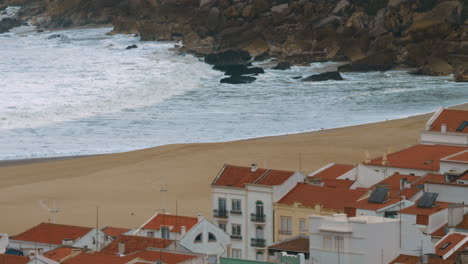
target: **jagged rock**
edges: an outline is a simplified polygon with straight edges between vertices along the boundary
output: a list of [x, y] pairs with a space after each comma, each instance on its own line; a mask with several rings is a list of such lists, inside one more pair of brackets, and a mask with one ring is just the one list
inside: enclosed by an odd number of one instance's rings
[[270, 59], [271, 57], [269, 53], [265, 52], [266, 53], [263, 53], [259, 55], [255, 56], [254, 61], [264, 61]]
[[385, 51], [378, 53], [369, 55], [363, 58], [353, 62], [338, 67], [338, 71], [342, 72], [345, 71], [354, 71], [358, 72], [377, 71], [386, 71], [391, 69], [394, 65], [395, 58], [395, 54], [391, 51]]
[[128, 46], [127, 45], [126, 50], [134, 49], [138, 48], [138, 46], [134, 44], [132, 45]]
[[446, 60], [441, 58], [435, 57], [432, 57], [428, 58], [427, 63], [420, 69], [422, 74], [426, 75], [437, 76], [442, 76], [451, 74], [453, 71], [453, 67], [449, 64], [448, 64]]
[[213, 30], [218, 26], [220, 18], [220, 10], [216, 7], [212, 7], [210, 10], [206, 19], [206, 24], [205, 24], [208, 29]]
[[342, 76], [341, 75], [338, 71], [334, 71], [332, 72], [328, 72], [312, 75], [308, 77], [301, 80], [302, 81], [306, 82], [313, 81], [317, 81], [336, 80], [343, 80]]
[[467, 68], [465, 64], [464, 67], [458, 67], [460, 68], [456, 70], [454, 74], [454, 80], [457, 82], [468, 82], [468, 66]]
[[5, 18], [1, 20], [0, 21], [0, 34], [3, 33], [7, 32], [11, 29], [15, 27], [17, 27], [21, 25], [21, 21], [17, 19], [13, 18]]
[[229, 50], [224, 52], [218, 53], [212, 53], [207, 55], [204, 60], [207, 64], [222, 66], [231, 65], [248, 64], [248, 63], [251, 59], [251, 57], [249, 53], [245, 51], [239, 50]]
[[254, 82], [256, 79], [255, 77], [247, 76], [230, 76], [232, 77], [222, 79], [220, 82], [220, 83], [237, 84], [245, 84]]
[[339, 14], [340, 12], [349, 6], [350, 6], [350, 2], [346, 0], [341, 0], [341, 2], [340, 0], [334, 9], [333, 8], [332, 14], [335, 15]]
[[225, 72], [225, 75], [232, 75], [230, 76], [238, 75], [259, 74], [263, 74], [264, 72], [263, 68], [257, 67], [248, 67], [247, 65], [241, 64], [239, 65], [234, 65], [220, 66], [218, 65], [213, 67], [213, 69]]
[[271, 12], [274, 13], [281, 13], [287, 9], [288, 9], [289, 5], [288, 3], [284, 3], [284, 4], [274, 6], [271, 8]]
[[340, 24], [340, 17], [336, 16], [330, 16], [321, 20], [313, 26], [314, 29], [318, 29], [324, 27], [328, 25], [333, 25], [335, 26]]
[[260, 38], [257, 38], [251, 42], [246, 46], [242, 49], [248, 51], [250, 54], [255, 55], [267, 53], [269, 50], [269, 46], [267, 42], [262, 38], [258, 37]]
[[281, 62], [279, 63], [274, 67], [271, 69], [278, 70], [286, 70], [290, 69], [292, 65], [288, 62]]

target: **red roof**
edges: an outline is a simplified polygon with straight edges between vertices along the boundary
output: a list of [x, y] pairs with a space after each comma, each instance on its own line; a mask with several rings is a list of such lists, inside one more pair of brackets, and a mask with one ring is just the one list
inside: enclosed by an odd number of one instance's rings
[[348, 172], [354, 168], [355, 167], [351, 165], [339, 164], [333, 164], [333, 165], [315, 174], [309, 176], [316, 177], [322, 179], [335, 179], [340, 176]]
[[463, 220], [458, 224], [457, 224], [456, 228], [459, 229], [468, 229], [468, 214], [465, 214]]
[[381, 209], [399, 202], [401, 200], [399, 199], [389, 199], [382, 203], [374, 203], [368, 202], [368, 198], [367, 198], [351, 203], [349, 207], [358, 209], [371, 210], [375, 211]]
[[444, 229], [448, 226], [446, 225], [443, 226], [439, 229], [435, 231], [430, 235], [433, 237], [440, 237], [440, 238], [446, 235], [446, 230]]
[[58, 245], [62, 245], [62, 241], [65, 239], [69, 239], [76, 240], [84, 236], [92, 230], [92, 228], [75, 226], [55, 224], [46, 223], [42, 223], [20, 234], [10, 238], [12, 240], [26, 241], [33, 242], [51, 244]]
[[423, 215], [431, 215], [441, 211], [447, 208], [449, 208], [448, 207], [450, 203], [444, 202], [436, 202], [435, 206], [431, 208], [422, 208], [417, 206], [417, 201], [415, 204], [411, 206], [401, 210], [400, 213], [404, 214]]
[[144, 251], [137, 252], [130, 255], [128, 255], [128, 257], [145, 259], [143, 260], [154, 262], [159, 260], [163, 263], [168, 264], [175, 264], [186, 261], [197, 257], [195, 256], [176, 253], [163, 252], [159, 251], [149, 250], [142, 250]]
[[125, 253], [130, 254], [142, 250], [149, 248], [160, 248], [162, 249], [167, 247], [175, 241], [171, 240], [158, 238], [154, 238], [135, 236], [122, 235], [113, 241], [108, 245], [101, 250], [101, 252], [108, 253], [119, 254], [119, 248], [118, 246], [120, 242], [125, 242]]
[[356, 182], [351, 180], [333, 179], [329, 179], [325, 178], [320, 180], [323, 182], [325, 187], [336, 188], [348, 189]]
[[464, 151], [464, 152], [454, 155], [444, 159], [444, 161], [457, 162], [465, 163], [468, 162], [468, 151]]
[[251, 167], [245, 167], [229, 165], [225, 165], [219, 176], [215, 180], [212, 185], [221, 186], [236, 187], [240, 188], [244, 188], [246, 184], [276, 185], [279, 185], [283, 183], [294, 174], [294, 172], [288, 171], [270, 170], [259, 168], [253, 171]]
[[445, 180], [445, 176], [440, 174], [430, 173], [428, 173], [428, 174], [419, 178], [415, 183], [416, 184], [422, 184], [430, 181], [431, 182], [444, 182]]
[[348, 207], [351, 203], [355, 201], [366, 193], [366, 191], [358, 190], [352, 190], [344, 188], [333, 188], [316, 186], [302, 183], [299, 183], [277, 203], [281, 204], [285, 204], [292, 205], [295, 203], [300, 203], [305, 206], [313, 207], [317, 204], [321, 204], [326, 209], [330, 209], [340, 211], [344, 211], [344, 207]]
[[181, 227], [184, 226], [186, 227], [186, 231], [190, 230], [194, 226], [198, 223], [198, 217], [179, 216], [168, 214], [158, 214], [147, 223], [147, 224], [143, 226], [143, 229], [160, 230], [161, 226], [167, 226], [172, 227], [169, 232], [174, 232], [181, 233]]
[[61, 263], [68, 264], [125, 264], [136, 258], [125, 257], [122, 257], [115, 255], [110, 254], [94, 253], [81, 253], [81, 254], [66, 260]]
[[67, 247], [60, 247], [53, 250], [44, 253], [44, 256], [50, 259], [57, 261], [59, 261], [66, 257], [70, 256], [72, 254], [73, 248]]
[[[467, 239], [467, 234], [454, 233], [450, 233], [440, 240], [435, 246], [435, 254], [436, 254], [443, 257], [449, 252], [456, 247], [461, 245], [458, 244], [462, 243], [466, 244], [466, 241], [462, 242], [466, 237]], [[462, 247], [458, 249], [461, 250], [466, 249], [462, 245]], [[451, 255], [452, 255], [457, 252], [453, 251]], [[444, 258], [447, 258], [451, 256], [448, 256]]]
[[[415, 256], [400, 254], [402, 255], [400, 255], [388, 264], [419, 264], [421, 263], [420, 258], [419, 256]], [[454, 261], [452, 260], [445, 260], [438, 258], [429, 258], [429, 264], [454, 264]]]
[[396, 173], [389, 177], [388, 177], [377, 184], [378, 185], [384, 184], [389, 186], [388, 187], [390, 188], [389, 195], [392, 198], [400, 198], [402, 194], [403, 195], [408, 198], [420, 191], [420, 190], [415, 188], [412, 186], [402, 191], [401, 190], [400, 186], [401, 182], [402, 179], [406, 178], [408, 182], [412, 183], [416, 181], [421, 178], [419, 176], [409, 175], [405, 175]]
[[440, 145], [416, 145], [409, 148], [387, 155], [387, 165], [382, 164], [383, 157], [376, 158], [367, 163], [367, 165], [382, 166], [390, 167], [414, 169], [432, 171], [438, 171], [440, 168], [440, 159], [468, 149], [467, 147], [463, 147]]
[[29, 257], [20, 256], [5, 254], [0, 254], [0, 264], [25, 264], [29, 262], [30, 261]]
[[444, 109], [436, 119], [431, 125], [429, 131], [435, 131], [440, 132], [441, 130], [441, 125], [444, 124], [447, 126], [447, 132], [456, 133], [468, 133], [468, 127], [465, 127], [464, 130], [460, 131], [456, 131], [457, 129], [464, 121], [468, 121], [468, 111], [460, 110], [458, 110]]
[[106, 227], [100, 230], [102, 231], [102, 232], [112, 237], [117, 237], [131, 230], [131, 229], [122, 228], [112, 227]]

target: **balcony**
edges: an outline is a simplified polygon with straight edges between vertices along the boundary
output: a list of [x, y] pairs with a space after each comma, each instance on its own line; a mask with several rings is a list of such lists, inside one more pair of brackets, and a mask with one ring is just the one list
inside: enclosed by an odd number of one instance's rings
[[251, 214], [251, 221], [254, 222], [261, 223], [265, 223], [266, 219], [266, 216], [263, 214]]
[[231, 239], [242, 240], [242, 236], [240, 235], [231, 235], [231, 237], [230, 235]]
[[213, 215], [215, 218], [226, 219], [228, 218], [228, 214], [227, 210], [215, 210], [217, 209], [213, 210]]
[[242, 215], [242, 211], [231, 210], [230, 213], [232, 215]]
[[265, 247], [265, 243], [266, 245], [265, 239], [257, 238], [252, 238], [251, 241], [251, 246], [256, 247]]
[[290, 230], [281, 230], [278, 232], [282, 235], [291, 235], [292, 233], [292, 231]]

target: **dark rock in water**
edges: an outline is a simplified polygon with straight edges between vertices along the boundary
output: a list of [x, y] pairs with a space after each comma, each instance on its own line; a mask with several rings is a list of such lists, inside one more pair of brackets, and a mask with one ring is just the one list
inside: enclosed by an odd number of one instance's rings
[[250, 83], [254, 82], [256, 79], [255, 77], [247, 76], [240, 76], [236, 75], [238, 76], [232, 76], [228, 78], [225, 78], [220, 81], [220, 83], [238, 84], [243, 84]]
[[338, 71], [342, 72], [343, 71], [359, 72], [378, 71], [386, 71], [391, 69], [394, 65], [395, 58], [395, 54], [391, 51], [385, 51], [378, 53], [369, 55], [365, 57], [350, 63], [338, 67]]
[[421, 68], [417, 68], [419, 69], [409, 71], [408, 74], [413, 75], [425, 75], [425, 74]]
[[52, 34], [54, 35], [50, 35], [47, 39], [51, 40], [52, 39], [60, 38], [63, 36], [60, 34]]
[[45, 31], [43, 30], [39, 29], [41, 30], [37, 30], [36, 33], [43, 33]]
[[292, 65], [288, 62], [282, 62], [278, 63], [275, 67], [272, 68], [275, 70], [286, 70], [290, 69]]
[[309, 76], [309, 77], [302, 79], [302, 81], [317, 81], [336, 80], [344, 80], [338, 71], [333, 71], [335, 72], [327, 72], [319, 74]]
[[140, 37], [140, 35], [138, 34], [134, 34], [133, 37]]
[[134, 44], [132, 45], [131, 45], [125, 48], [127, 49], [125, 50], [134, 49], [138, 48], [138, 46]]
[[7, 32], [12, 28], [17, 27], [21, 25], [21, 21], [18, 20], [14, 18], [5, 18], [1, 20], [0, 21], [0, 34], [3, 33]]
[[293, 79], [302, 79], [302, 76], [295, 76], [293, 77], [291, 78]]
[[0, 13], [2, 15], [6, 15], [7, 13], [8, 12], [4, 11]]
[[264, 61], [270, 59], [271, 57], [268, 53], [264, 52], [266, 53], [263, 53], [259, 55], [257, 55], [254, 59], [254, 61]]
[[251, 57], [249, 53], [245, 51], [239, 50], [229, 50], [224, 52], [218, 53], [212, 53], [207, 55], [204, 60], [206, 64], [221, 66], [231, 65], [248, 64], [251, 59]]
[[249, 67], [246, 65], [230, 65], [226, 66], [218, 66], [212, 67], [217, 70], [224, 71], [226, 76], [227, 75], [231, 75], [231, 76], [235, 75], [239, 75], [258, 74], [263, 74], [264, 72], [263, 68], [257, 67]]

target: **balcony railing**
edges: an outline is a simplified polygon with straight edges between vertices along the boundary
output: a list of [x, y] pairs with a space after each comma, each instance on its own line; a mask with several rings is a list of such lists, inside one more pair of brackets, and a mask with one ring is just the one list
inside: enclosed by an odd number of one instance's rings
[[264, 223], [266, 220], [266, 216], [263, 214], [251, 214], [251, 221], [253, 222]]
[[230, 212], [231, 215], [242, 215], [242, 211], [232, 210]]
[[251, 246], [258, 247], [265, 247], [265, 239], [257, 238], [252, 238], [251, 241]]
[[227, 210], [215, 210], [217, 209], [213, 210], [213, 215], [215, 218], [219, 218], [224, 219], [228, 218], [228, 214]]
[[240, 235], [231, 235], [232, 240], [233, 239], [242, 240], [242, 236]]
[[279, 233], [283, 235], [291, 235], [292, 233], [292, 231], [290, 230], [280, 230]]

